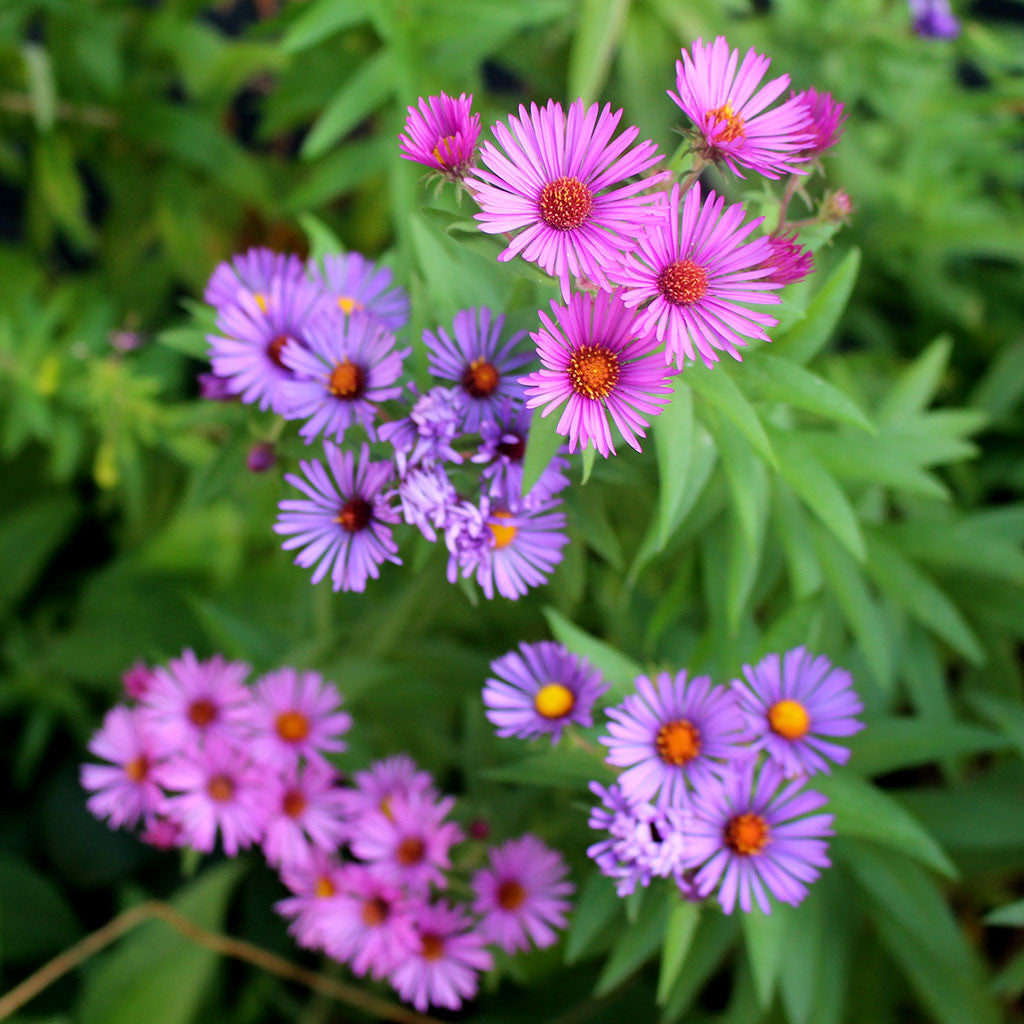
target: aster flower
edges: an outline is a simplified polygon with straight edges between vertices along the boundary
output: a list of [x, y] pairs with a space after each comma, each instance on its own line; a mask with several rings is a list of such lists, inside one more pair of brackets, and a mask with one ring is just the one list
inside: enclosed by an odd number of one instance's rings
[[454, 799], [449, 796], [435, 802], [431, 793], [414, 793], [392, 798], [386, 810], [367, 813], [360, 821], [360, 826], [351, 839], [352, 852], [358, 858], [372, 864], [378, 877], [405, 886], [413, 893], [425, 893], [431, 885], [444, 886], [444, 870], [450, 867], [449, 848], [463, 837], [458, 824], [444, 821], [454, 804]]
[[739, 51], [730, 49], [724, 37], [719, 36], [711, 44], [699, 39], [692, 45], [692, 55], [684, 48], [676, 64], [677, 93], [667, 93], [693, 122], [697, 135], [697, 152], [705, 160], [725, 163], [734, 173], [743, 178], [741, 166], [774, 179], [785, 173], [801, 173], [800, 163], [807, 160], [806, 148], [813, 138], [806, 109], [801, 101], [790, 99], [772, 110], [765, 109], [785, 91], [790, 82], [789, 75], [783, 75], [758, 88], [771, 60], [749, 49], [738, 69]]
[[575, 889], [566, 879], [568, 869], [561, 855], [530, 834], [491, 849], [488, 854], [489, 866], [475, 873], [472, 883], [476, 898], [472, 909], [481, 917], [480, 932], [485, 939], [495, 943], [507, 953], [528, 949], [531, 942], [538, 948], [545, 948], [557, 941], [556, 929], [565, 928], [571, 904], [568, 898]]
[[131, 667], [122, 674], [122, 684], [126, 694], [132, 699], [139, 700], [146, 694], [153, 680], [153, 671], [144, 661], [138, 660]]
[[373, 762], [366, 770], [356, 772], [353, 778], [354, 787], [344, 790], [346, 815], [357, 824], [366, 814], [375, 813], [390, 814], [391, 805], [396, 799], [404, 801], [414, 797], [434, 803], [439, 799], [430, 774], [419, 769], [411, 757], [403, 753]]
[[101, 727], [89, 741], [87, 749], [106, 764], [87, 764], [80, 766], [81, 785], [92, 794], [87, 801], [87, 807], [94, 816], [107, 822], [111, 828], [132, 827], [144, 816], [153, 815], [162, 805], [164, 794], [161, 787], [165, 774], [164, 761], [167, 751], [155, 738], [140, 710], [117, 706], [108, 711]]
[[511, 651], [492, 662], [489, 669], [498, 678], [488, 678], [482, 693], [487, 716], [499, 736], [531, 739], [549, 733], [553, 743], [558, 741], [565, 726], [571, 722], [584, 726], [592, 725], [592, 710], [596, 701], [608, 688], [600, 672], [583, 659], [555, 642], [541, 642], [532, 644], [520, 643], [518, 651]]
[[269, 775], [266, 783], [265, 796], [267, 815], [262, 846], [267, 862], [276, 867], [304, 862], [309, 858], [311, 848], [318, 848], [327, 852], [336, 850], [346, 832], [343, 817], [344, 794], [336, 784], [337, 776], [332, 769], [315, 761], [301, 769], [294, 766]]
[[961, 29], [960, 21], [953, 14], [949, 0], [909, 0], [909, 5], [913, 29], [917, 35], [926, 38], [953, 39], [959, 36]]
[[768, 893], [784, 902], [796, 905], [805, 897], [808, 884], [818, 877], [819, 869], [829, 866], [826, 837], [832, 834], [833, 815], [818, 813], [827, 801], [821, 794], [802, 790], [802, 779], [785, 783], [777, 767], [766, 762], [757, 773], [754, 761], [748, 761], [721, 781], [702, 788], [693, 799], [693, 817], [688, 829], [686, 862], [696, 870], [693, 881], [704, 898], [718, 886], [718, 899], [725, 913], [732, 913], [738, 900], [741, 909], [749, 913], [755, 901], [764, 913], [772, 912]]
[[836, 100], [828, 92], [820, 92], [813, 87], [791, 95], [803, 105], [809, 121], [809, 129], [812, 139], [804, 148], [805, 153], [816, 156], [833, 147], [839, 141], [846, 118], [843, 103]]
[[253, 763], [241, 747], [217, 735], [208, 738], [201, 749], [194, 749], [169, 761], [164, 774], [165, 786], [178, 794], [167, 798], [164, 808], [167, 817], [182, 828], [182, 844], [205, 853], [212, 852], [218, 830], [225, 855], [231, 857], [262, 838], [266, 816], [265, 798], [267, 769]]
[[[383, 424], [379, 431], [380, 440], [390, 442], [409, 464], [441, 460], [458, 464], [462, 462], [462, 455], [451, 446], [462, 436], [464, 422], [467, 412], [467, 397], [461, 389], [438, 386], [416, 398], [409, 417]], [[419, 395], [415, 385], [409, 384], [412, 395]]]
[[449, 553], [447, 579], [454, 584], [460, 573], [465, 579], [474, 576], [489, 601], [496, 592], [513, 601], [526, 593], [529, 588], [542, 585], [563, 557], [561, 550], [567, 542], [565, 513], [556, 510], [560, 503], [555, 499], [546, 499], [531, 505], [510, 503], [508, 507], [493, 504], [488, 497], [482, 496], [478, 504], [462, 502], [452, 510], [445, 531], [445, 540]]
[[348, 867], [341, 865], [336, 858], [324, 851], [314, 848], [305, 860], [283, 865], [281, 879], [293, 895], [275, 903], [274, 908], [281, 916], [292, 919], [288, 930], [303, 948], [321, 949], [325, 947], [328, 928], [332, 925], [338, 909]]
[[419, 97], [418, 108], [409, 106], [404, 135], [399, 136], [401, 155], [404, 159], [419, 163], [441, 173], [450, 180], [462, 180], [471, 167], [480, 130], [480, 116], [471, 112], [473, 96], [463, 93], [456, 99], [442, 92], [439, 96]]
[[373, 426], [379, 403], [398, 397], [402, 389], [396, 383], [402, 372], [403, 362], [412, 349], [395, 350], [395, 336], [377, 321], [363, 313], [354, 313], [349, 318], [334, 310], [310, 324], [305, 333], [306, 347], [288, 346], [282, 354], [283, 363], [295, 374], [295, 379], [285, 384], [282, 392], [288, 418], [306, 420], [299, 433], [309, 444], [322, 433], [341, 443], [348, 427], [359, 421], [373, 439]]
[[440, 901], [418, 907], [414, 924], [417, 940], [413, 953], [405, 958], [392, 972], [390, 981], [401, 998], [423, 1013], [432, 1004], [455, 1010], [460, 1008], [464, 999], [473, 998], [478, 988], [477, 972], [489, 970], [493, 965], [492, 955], [484, 948], [484, 938], [472, 928], [472, 919], [464, 912]]
[[398, 286], [392, 286], [392, 271], [386, 267], [379, 267], [358, 253], [351, 252], [346, 254], [328, 254], [323, 257], [322, 266], [314, 263], [309, 267], [313, 280], [347, 316], [355, 312], [364, 312], [377, 320], [393, 333], [401, 330], [409, 319], [409, 300], [404, 290]]
[[559, 279], [564, 297], [569, 297], [569, 274], [604, 284], [604, 267], [633, 245], [638, 224], [645, 222], [660, 199], [658, 194], [641, 194], [666, 176], [662, 173], [627, 184], [625, 180], [652, 167], [660, 158], [656, 145], [648, 140], [629, 150], [639, 131], [633, 126], [611, 141], [623, 113], [595, 104], [586, 109], [581, 99], [570, 104], [567, 118], [560, 104], [551, 100], [541, 109], [532, 103], [529, 112], [520, 104], [518, 118], [510, 114], [507, 126], [499, 121], [492, 130], [500, 149], [488, 141], [481, 147], [481, 159], [488, 169], [478, 168], [470, 179], [470, 188], [482, 212], [476, 215], [482, 231], [496, 235], [523, 229], [497, 258], [506, 261], [519, 254]]
[[217, 319], [218, 334], [207, 335], [213, 374], [227, 379], [227, 386], [245, 402], [258, 404], [260, 409], [284, 413], [288, 411], [282, 385], [293, 378], [293, 373], [283, 362], [283, 351], [288, 345], [304, 346], [306, 328], [324, 309], [324, 298], [319, 288], [303, 277], [274, 278], [265, 295], [254, 296], [242, 291], [234, 303], [220, 309]]
[[516, 332], [503, 345], [499, 342], [505, 319], [503, 315], [493, 315], [488, 308], [460, 310], [455, 316], [451, 335], [441, 326], [436, 333], [424, 330], [423, 339], [429, 353], [429, 370], [435, 377], [455, 382], [465, 394], [465, 416], [463, 427], [467, 432], [478, 432], [482, 421], [492, 418], [502, 402], [508, 400], [522, 400], [522, 387], [513, 374], [532, 358], [529, 353], [514, 351], [526, 332]]
[[394, 470], [392, 462], [370, 462], [368, 445], [362, 446], [358, 464], [352, 451], [343, 452], [331, 442], [324, 441], [324, 452], [327, 468], [319, 460], [299, 461], [303, 476], [286, 473], [285, 480], [307, 497], [279, 502], [280, 514], [273, 531], [286, 536], [284, 550], [300, 549], [294, 564], [307, 568], [315, 566], [311, 583], [318, 584], [329, 572], [334, 590], [364, 591], [368, 578], [379, 578], [379, 565], [386, 561], [401, 564], [389, 525], [399, 521], [399, 515], [384, 492]]
[[303, 277], [304, 271], [302, 262], [295, 254], [282, 254], [263, 247], [254, 247], [219, 264], [212, 273], [204, 294], [206, 304], [219, 308], [237, 303], [243, 294], [254, 299], [261, 308], [266, 309], [270, 291], [278, 281], [297, 281]]
[[848, 748], [832, 741], [835, 737], [849, 737], [864, 727], [856, 717], [864, 708], [854, 689], [852, 677], [846, 670], [833, 667], [827, 658], [810, 654], [804, 647], [797, 647], [782, 655], [770, 654], [754, 667], [744, 666], [744, 680], [734, 680], [732, 686], [750, 732], [752, 749], [765, 751], [780, 767], [786, 776], [807, 775], [830, 771], [828, 762], [844, 765], [851, 755]]
[[329, 955], [342, 962], [347, 963], [356, 975], [382, 979], [418, 948], [419, 942], [413, 926], [414, 904], [401, 887], [378, 877], [372, 869], [364, 865], [350, 864], [341, 877], [337, 901], [324, 930], [324, 948]]
[[447, 524], [450, 510], [459, 503], [458, 495], [444, 468], [433, 462], [419, 463], [409, 466], [405, 457], [400, 452], [395, 457], [399, 470], [398, 492], [402, 515], [405, 522], [418, 528], [429, 541], [434, 542], [437, 538], [437, 530], [443, 530]]
[[698, 789], [727, 770], [727, 761], [747, 754], [742, 744], [744, 723], [730, 689], [712, 686], [710, 677], [688, 677], [684, 670], [674, 676], [662, 672], [654, 683], [644, 675], [636, 679], [636, 693], [626, 697], [620, 705], [606, 709], [609, 733], [599, 739], [608, 748], [607, 763], [628, 769], [619, 776], [619, 783], [626, 796], [639, 801], [656, 800], [660, 806], [686, 806], [689, 788]]
[[682, 369], [686, 358], [695, 359], [698, 353], [708, 367], [718, 360], [718, 349], [740, 359], [737, 351], [750, 337], [770, 341], [764, 329], [778, 323], [774, 317], [745, 307], [754, 304], [778, 304], [780, 298], [769, 293], [780, 287], [771, 277], [772, 244], [765, 237], [744, 241], [763, 221], [762, 217], [744, 224], [745, 208], [739, 203], [726, 208], [724, 199], [711, 190], [703, 200], [699, 182], [682, 197], [678, 184], [672, 190], [670, 202], [662, 208], [660, 220], [646, 228], [639, 238], [637, 248], [610, 273], [623, 287], [623, 303], [630, 308], [649, 303], [640, 315], [634, 330], [653, 333], [666, 347], [666, 359]]
[[600, 292], [596, 294], [573, 294], [567, 307], [551, 302], [554, 321], [542, 311], [538, 312], [544, 329], [532, 335], [543, 367], [524, 378], [528, 408], [543, 406], [543, 417], [567, 403], [555, 430], [569, 438], [569, 452], [592, 445], [603, 456], [616, 453], [608, 421], [609, 416], [628, 445], [638, 451], [648, 423], [643, 414], [658, 415], [672, 391], [663, 361], [654, 355], [656, 340], [641, 326], [637, 314], [625, 308], [620, 293]]
[[770, 275], [766, 280], [779, 285], [785, 285], [804, 279], [813, 271], [814, 265], [813, 255], [810, 250], [802, 247], [794, 232], [786, 234], [773, 234], [766, 237], [771, 249], [771, 254], [765, 261], [764, 266], [770, 268]]
[[251, 667], [241, 662], [228, 662], [220, 654], [201, 662], [189, 648], [177, 659], [171, 660], [166, 667], [155, 667], [149, 687], [142, 699], [143, 712], [162, 748], [167, 751], [177, 751], [186, 744], [217, 736], [232, 738], [240, 736], [247, 717], [250, 693], [245, 684]]
[[341, 709], [342, 697], [336, 685], [324, 679], [319, 672], [285, 667], [267, 674], [255, 683], [246, 723], [251, 731], [250, 745], [254, 758], [271, 764], [292, 767], [302, 757], [326, 766], [325, 754], [343, 752], [347, 745], [339, 738], [351, 729], [352, 717]]
[[231, 383], [228, 379], [211, 372], [201, 372], [196, 377], [199, 395], [203, 399], [214, 401], [233, 401], [238, 397], [231, 387]]

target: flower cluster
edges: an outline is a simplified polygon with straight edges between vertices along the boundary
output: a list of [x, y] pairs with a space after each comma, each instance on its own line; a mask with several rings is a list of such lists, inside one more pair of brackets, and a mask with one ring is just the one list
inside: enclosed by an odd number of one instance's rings
[[509, 953], [551, 946], [566, 923], [572, 891], [563, 857], [529, 833], [486, 850], [486, 862], [467, 880], [471, 898], [460, 902], [449, 886], [453, 847], [464, 840], [463, 828], [449, 818], [455, 799], [439, 793], [431, 776], [403, 754], [375, 762], [346, 783], [328, 759], [343, 750], [351, 722], [336, 686], [315, 672], [282, 667], [249, 684], [250, 666], [217, 656], [204, 661], [187, 651], [164, 667], [133, 666], [123, 677], [129, 701], [110, 710], [88, 748], [101, 762], [81, 766], [90, 811], [116, 829], [142, 826], [141, 839], [158, 848], [186, 847], [208, 853], [218, 844], [228, 857], [256, 844], [291, 894], [275, 905], [298, 943], [348, 965], [355, 974], [389, 982], [400, 996], [421, 1011], [434, 1004], [456, 1010], [477, 992], [479, 974], [492, 968], [491, 945]]

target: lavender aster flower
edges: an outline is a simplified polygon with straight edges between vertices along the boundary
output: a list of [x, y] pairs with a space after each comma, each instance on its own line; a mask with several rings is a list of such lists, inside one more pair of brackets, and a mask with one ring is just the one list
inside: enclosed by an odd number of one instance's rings
[[418, 108], [409, 106], [404, 135], [399, 136], [402, 157], [440, 172], [447, 178], [454, 181], [464, 178], [472, 164], [477, 140], [480, 133], [480, 116], [471, 112], [473, 96], [463, 93], [456, 99], [442, 92], [437, 96], [419, 97]]
[[492, 662], [490, 668], [496, 678], [488, 678], [482, 693], [487, 716], [499, 736], [529, 739], [548, 734], [554, 743], [558, 741], [565, 726], [571, 722], [590, 727], [594, 703], [608, 688], [600, 672], [583, 659], [555, 642], [541, 642], [532, 644], [522, 643], [517, 651], [511, 651]]
[[409, 301], [404, 289], [392, 285], [392, 273], [389, 268], [377, 266], [359, 253], [351, 252], [346, 254], [330, 254], [323, 257], [322, 266], [312, 264], [310, 270], [313, 280], [347, 316], [355, 312], [363, 312], [376, 319], [392, 332], [400, 331], [408, 321]]
[[526, 332], [516, 332], [502, 345], [499, 338], [506, 318], [502, 315], [493, 316], [488, 308], [462, 310], [455, 315], [451, 337], [442, 326], [436, 332], [424, 331], [423, 340], [430, 354], [429, 368], [434, 377], [455, 382], [465, 394], [465, 416], [464, 429], [469, 432], [478, 432], [482, 421], [493, 417], [501, 402], [508, 400], [522, 400], [522, 386], [512, 374], [530, 360], [530, 354], [514, 351]]
[[270, 292], [277, 281], [297, 281], [303, 277], [304, 270], [302, 262], [295, 254], [281, 254], [260, 246], [235, 255], [228, 261], [220, 263], [212, 273], [204, 294], [205, 302], [219, 309], [237, 303], [240, 295], [244, 294], [254, 299], [261, 308], [266, 310]]
[[829, 866], [826, 837], [832, 834], [833, 815], [818, 813], [827, 801], [821, 794], [802, 790], [802, 779], [784, 784], [778, 768], [766, 762], [755, 775], [755, 763], [749, 760], [720, 782], [712, 782], [694, 795], [692, 820], [688, 828], [687, 863], [697, 871], [693, 879], [702, 898], [718, 887], [718, 900], [727, 914], [733, 911], [738, 901], [742, 910], [749, 912], [755, 901], [764, 913], [772, 912], [768, 892], [777, 899], [796, 906], [806, 895], [807, 885], [819, 875], [819, 869]]
[[281, 511], [273, 531], [287, 537], [282, 546], [284, 550], [301, 549], [294, 562], [304, 568], [315, 567], [311, 581], [316, 584], [330, 572], [333, 590], [364, 591], [368, 578], [378, 578], [380, 565], [386, 561], [401, 564], [389, 525], [399, 521], [400, 516], [383, 492], [394, 470], [392, 462], [370, 462], [368, 445], [363, 444], [357, 465], [353, 451], [343, 452], [329, 441], [324, 441], [324, 452], [328, 468], [318, 460], [300, 461], [302, 476], [287, 473], [285, 480], [306, 495], [306, 499], [286, 500], [278, 504]]
[[400, 476], [398, 491], [403, 519], [410, 525], [416, 526], [431, 543], [437, 540], [437, 530], [444, 530], [448, 522], [450, 511], [460, 502], [457, 493], [443, 467], [435, 463], [418, 463], [408, 467], [405, 459], [400, 453], [396, 458]]
[[[409, 417], [385, 424], [379, 430], [380, 439], [391, 443], [399, 453], [403, 454], [409, 463], [428, 462], [439, 459], [457, 464], [462, 463], [462, 455], [451, 446], [462, 434], [462, 425], [466, 415], [466, 397], [460, 390], [438, 386], [416, 399]], [[417, 394], [415, 385], [409, 384], [410, 392]]]
[[501, 149], [486, 141], [481, 148], [481, 159], [488, 169], [478, 168], [468, 182], [482, 212], [476, 215], [482, 231], [496, 235], [523, 229], [498, 258], [504, 262], [519, 254], [559, 279], [564, 297], [569, 297], [569, 274], [604, 283], [604, 267], [622, 251], [632, 248], [637, 225], [649, 217], [660, 197], [642, 193], [666, 175], [662, 173], [624, 185], [625, 180], [652, 167], [660, 159], [656, 145], [648, 140], [629, 150], [639, 131], [633, 126], [611, 141], [623, 112], [595, 104], [586, 109], [581, 98], [570, 105], [567, 118], [560, 104], [551, 100], [541, 109], [532, 103], [529, 112], [520, 104], [518, 118], [510, 114], [507, 125], [497, 122], [492, 130]]
[[802, 103], [809, 120], [809, 129], [812, 139], [805, 147], [804, 152], [813, 156], [819, 155], [836, 145], [842, 132], [846, 117], [843, 104], [826, 92], [820, 92], [813, 87], [791, 95]]
[[951, 40], [959, 36], [961, 29], [960, 23], [953, 13], [948, 0], [910, 0], [909, 4], [913, 29], [921, 37]]
[[850, 736], [864, 727], [856, 717], [864, 708], [853, 687], [850, 673], [833, 665], [823, 656], [814, 656], [803, 647], [798, 647], [782, 655], [770, 654], [754, 667], [744, 666], [745, 680], [734, 680], [732, 685], [752, 737], [752, 749], [765, 751], [780, 767], [786, 776], [806, 775], [829, 771], [829, 761], [842, 766], [850, 756], [848, 748], [831, 741], [837, 737]]

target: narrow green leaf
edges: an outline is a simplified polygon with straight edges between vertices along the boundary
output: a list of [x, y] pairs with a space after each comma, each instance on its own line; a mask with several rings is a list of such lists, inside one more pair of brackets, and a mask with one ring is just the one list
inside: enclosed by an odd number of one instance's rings
[[1024, 927], [1024, 899], [1005, 905], [988, 913], [984, 920], [988, 925], [1004, 927]]
[[642, 906], [635, 922], [621, 935], [598, 980], [594, 995], [599, 998], [609, 992], [652, 957], [661, 944], [667, 920], [670, 902], [662, 888], [646, 889]]
[[209, 355], [209, 345], [204, 331], [196, 327], [186, 326], [166, 329], [158, 334], [156, 339], [159, 343], [196, 359], [207, 359]]
[[614, 780], [614, 774], [604, 763], [600, 756], [578, 748], [564, 747], [532, 754], [516, 762], [493, 769], [483, 769], [480, 774], [491, 781], [546, 787], [572, 787], [586, 791], [590, 781], [596, 780], [608, 783]]
[[757, 459], [751, 447], [735, 426], [712, 410], [708, 410], [708, 426], [715, 440], [732, 497], [732, 507], [739, 520], [748, 551], [752, 555], [761, 542], [768, 500], [768, 477], [763, 463]]
[[571, 965], [591, 955], [597, 940], [605, 936], [612, 923], [622, 913], [622, 900], [617, 894], [611, 880], [598, 871], [594, 871], [583, 885], [573, 912], [565, 945], [565, 962]]
[[775, 906], [772, 913], [766, 914], [754, 905], [751, 911], [742, 915], [742, 923], [748, 957], [760, 1006], [766, 1010], [771, 1004], [787, 938], [788, 915], [783, 907]]
[[676, 983], [685, 964], [700, 918], [701, 904], [684, 898], [675, 903], [669, 914], [663, 947], [657, 992], [657, 1005], [664, 1005]]
[[776, 479], [772, 481], [773, 514], [771, 521], [785, 554], [794, 598], [802, 601], [818, 591], [823, 582], [822, 571], [812, 544], [811, 525], [805, 510], [791, 489], [782, 480]]
[[589, 104], [597, 98], [607, 77], [624, 26], [630, 0], [583, 0], [579, 5], [576, 29], [569, 55], [568, 76], [569, 102], [581, 96], [585, 104]]
[[652, 421], [659, 475], [659, 494], [657, 518], [657, 533], [659, 545], [663, 547], [672, 532], [684, 496], [693, 450], [693, 404], [691, 391], [686, 386], [679, 386], [669, 405]]
[[614, 700], [615, 694], [629, 691], [633, 686], [635, 678], [644, 671], [640, 665], [607, 643], [592, 636], [572, 623], [553, 608], [544, 608], [544, 614], [553, 635], [571, 651], [587, 659], [602, 672], [612, 687], [611, 696]]
[[739, 928], [736, 916], [729, 916], [717, 913], [705, 913], [677, 981], [671, 993], [662, 1018], [662, 1024], [683, 1020], [692, 1003], [709, 977], [714, 973], [734, 944]]
[[44, 958], [56, 953], [76, 940], [81, 935], [81, 927], [65, 898], [54, 882], [21, 860], [3, 852], [0, 856], [0, 943], [5, 963], [38, 963]]
[[784, 953], [778, 976], [781, 1000], [791, 1024], [812, 1024], [815, 1002], [828, 982], [825, 965], [834, 959], [837, 940], [832, 920], [828, 919], [826, 903], [823, 897], [823, 883], [818, 883], [812, 889], [807, 898], [795, 911], [785, 908], [787, 919]]
[[592, 473], [597, 451], [591, 444], [582, 450], [582, 465], [581, 484], [584, 485], [588, 482]]
[[285, 53], [294, 54], [311, 47], [341, 31], [367, 19], [373, 6], [368, 0], [315, 0], [306, 6], [290, 25], [280, 44]]
[[775, 467], [776, 459], [771, 442], [756, 412], [723, 366], [719, 363], [717, 367], [691, 366], [686, 368], [684, 380], [698, 395], [732, 421], [754, 446], [766, 461]]
[[79, 511], [77, 502], [66, 494], [61, 496], [42, 497], [5, 513], [0, 524], [0, 619], [12, 610], [22, 596], [28, 591], [56, 550], [72, 529]]
[[298, 220], [310, 244], [310, 257], [315, 261], [321, 260], [325, 254], [341, 254], [345, 252], [345, 248], [333, 230], [323, 223], [321, 219], [309, 213], [304, 213], [299, 216]]
[[967, 703], [976, 711], [1007, 735], [1024, 758], [1024, 707], [1016, 700], [1011, 700], [1004, 697], [975, 690], [966, 694]]
[[539, 479], [566, 439], [555, 430], [558, 421], [559, 409], [550, 417], [543, 416], [540, 408], [533, 412], [523, 460], [522, 491], [525, 496]]
[[941, 336], [930, 344], [901, 374], [879, 407], [878, 418], [880, 423], [888, 425], [897, 424], [925, 411], [937, 392], [947, 368], [952, 348], [951, 339], [947, 336]]
[[22, 45], [22, 56], [25, 67], [29, 98], [33, 116], [39, 131], [46, 132], [50, 130], [55, 122], [57, 106], [57, 95], [52, 66], [48, 52], [42, 45], [33, 42]]
[[1011, 744], [1006, 737], [986, 729], [960, 723], [908, 717], [892, 717], [881, 719], [873, 719], [865, 730], [847, 741], [852, 753], [850, 766], [858, 772], [870, 776], [940, 761], [949, 758], [1003, 750]]

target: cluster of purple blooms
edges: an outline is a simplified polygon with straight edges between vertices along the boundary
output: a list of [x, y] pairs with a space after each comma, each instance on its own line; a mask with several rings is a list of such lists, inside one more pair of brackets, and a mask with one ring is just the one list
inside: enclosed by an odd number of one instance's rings
[[[804, 787], [807, 777], [847, 761], [850, 751], [837, 741], [863, 728], [856, 716], [863, 710], [849, 674], [799, 646], [783, 655], [770, 654], [728, 686], [714, 686], [708, 677], [689, 677], [685, 671], [636, 679], [636, 692], [605, 711], [608, 722], [599, 742], [608, 748], [604, 760], [622, 771], [613, 785], [590, 784], [600, 802], [592, 810], [588, 824], [603, 835], [587, 852], [623, 897], [656, 878], [672, 878], [685, 898], [700, 901], [715, 892], [725, 913], [757, 907], [770, 914], [769, 894], [786, 903], [798, 904], [821, 869], [828, 866], [827, 839], [832, 833], [832, 815], [823, 812], [825, 797]], [[556, 643], [524, 644], [495, 661], [482, 695], [488, 717], [500, 735], [529, 739], [548, 734], [556, 742], [567, 725], [591, 726], [594, 705], [607, 688], [597, 670]]]
[[[345, 783], [328, 758], [343, 750], [351, 722], [336, 686], [315, 672], [282, 667], [249, 684], [250, 666], [217, 656], [204, 661], [187, 651], [164, 667], [133, 666], [123, 680], [130, 702], [111, 708], [88, 748], [101, 762], [82, 765], [81, 776], [90, 811], [116, 829], [142, 826], [141, 839], [159, 848], [187, 847], [205, 853], [219, 845], [228, 857], [257, 844], [291, 893], [275, 905], [298, 943], [347, 964], [355, 974], [389, 982], [401, 997], [423, 1012], [431, 1004], [457, 1009], [476, 993], [480, 974], [493, 966], [492, 945], [510, 954], [553, 944], [566, 922], [573, 890], [563, 857], [530, 834], [487, 849], [485, 863], [468, 880], [473, 899], [459, 903], [449, 888], [452, 848], [465, 839], [463, 829], [449, 818], [455, 798], [440, 795], [430, 775], [403, 754], [377, 761]], [[469, 828], [480, 839], [487, 833], [483, 822]]]

